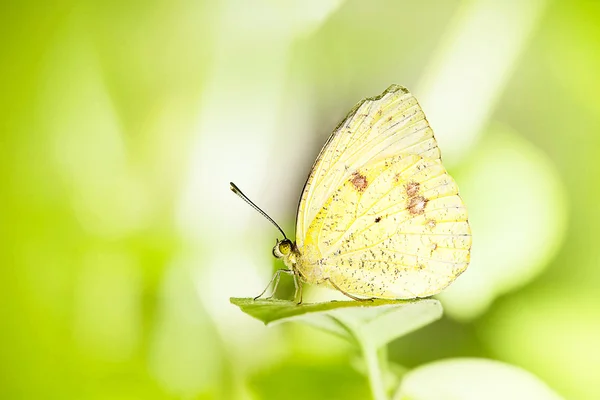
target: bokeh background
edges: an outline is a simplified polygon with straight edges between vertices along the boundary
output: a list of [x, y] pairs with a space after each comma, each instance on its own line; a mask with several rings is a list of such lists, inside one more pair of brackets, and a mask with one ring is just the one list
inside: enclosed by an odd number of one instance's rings
[[[393, 82], [407, 86], [421, 102], [437, 135], [445, 163], [457, 180], [470, 211], [474, 235], [472, 266], [441, 297], [446, 311], [445, 318], [392, 344], [389, 359], [407, 369], [435, 360], [467, 356], [500, 360], [530, 371], [567, 399], [597, 399], [600, 394], [600, 85], [600, 2], [587, 0], [466, 1], [274, 1], [262, 0], [113, 2], [58, 0], [3, 2], [0, 14], [0, 109], [2, 188], [0, 275], [0, 397], [4, 399], [220, 399], [369, 398], [368, 386], [356, 367], [356, 355], [348, 344], [311, 328], [290, 324], [267, 329], [229, 304], [228, 298], [258, 295], [277, 266], [270, 254], [278, 231], [228, 191], [232, 179], [293, 236], [296, 201], [313, 160], [333, 128], [359, 99], [380, 93]], [[280, 294], [289, 294], [289, 280]]]

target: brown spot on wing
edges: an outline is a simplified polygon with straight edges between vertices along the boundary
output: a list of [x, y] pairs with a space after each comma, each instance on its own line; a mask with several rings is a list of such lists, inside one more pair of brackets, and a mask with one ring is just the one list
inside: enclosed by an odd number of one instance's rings
[[360, 192], [364, 191], [367, 188], [368, 184], [367, 178], [359, 172], [358, 171], [353, 174], [351, 179], [350, 180], [350, 181], [355, 188]]
[[405, 187], [406, 193], [408, 197], [413, 197], [417, 195], [419, 193], [420, 189], [420, 184], [417, 182], [411, 181], [407, 183], [406, 182]]
[[420, 215], [424, 213], [424, 210], [429, 200], [424, 197], [425, 196], [420, 195], [418, 196], [412, 197], [408, 199], [406, 208], [411, 214], [416, 215]]
[[381, 217], [379, 216], [375, 218], [375, 223], [379, 223], [381, 221]]

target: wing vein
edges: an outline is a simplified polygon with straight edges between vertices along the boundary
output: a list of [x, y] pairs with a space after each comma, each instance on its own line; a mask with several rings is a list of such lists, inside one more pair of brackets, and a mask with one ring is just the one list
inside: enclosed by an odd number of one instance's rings
[[[336, 247], [339, 243], [358, 221], [358, 220], [362, 218], [370, 211], [386, 196], [395, 188], [392, 188], [383, 195], [380, 199], [375, 202], [365, 211], [359, 216], [357, 216], [355, 211], [355, 217], [352, 223], [347, 228], [334, 242], [330, 247]], [[375, 225], [375, 223], [373, 223], [353, 234], [359, 234], [369, 229]], [[384, 211], [396, 206], [398, 204], [396, 203], [381, 210], [377, 213], [380, 214]], [[407, 211], [406, 208], [402, 210], [388, 215], [395, 215]], [[398, 223], [399, 224], [403, 223], [411, 219], [412, 217]], [[452, 195], [442, 196], [435, 198], [449, 197]], [[445, 209], [444, 207], [440, 209]], [[437, 186], [439, 187], [443, 185]]]

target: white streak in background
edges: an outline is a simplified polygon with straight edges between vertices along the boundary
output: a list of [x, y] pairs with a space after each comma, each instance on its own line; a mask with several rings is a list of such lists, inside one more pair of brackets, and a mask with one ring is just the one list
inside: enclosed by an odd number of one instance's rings
[[121, 125], [102, 77], [102, 72], [97, 56], [85, 29], [81, 26], [80, 15], [74, 15], [72, 20], [49, 53], [41, 99], [40, 114], [41, 123], [53, 146], [54, 157], [57, 168], [68, 189], [76, 216], [83, 228], [94, 235], [110, 239], [121, 238], [146, 225], [151, 218], [152, 203], [143, 184], [129, 169]]
[[444, 37], [436, 57], [430, 64], [415, 91], [436, 134], [445, 161], [454, 164], [458, 163], [469, 151], [486, 123], [512, 72], [519, 55], [527, 45], [532, 32], [535, 28], [546, 5], [546, 0], [536, 0], [518, 1], [477, 0], [465, 2]]
[[322, 20], [339, 5], [340, 1], [282, 2], [231, 0], [223, 4], [221, 21], [217, 28], [214, 60], [203, 96], [200, 112], [197, 139], [191, 152], [191, 162], [187, 183], [184, 189], [178, 213], [178, 225], [187, 238], [205, 238], [211, 235], [207, 230], [222, 231], [243, 230], [250, 220], [255, 221], [253, 213], [241, 206], [229, 190], [229, 181], [235, 179], [241, 188], [258, 194], [267, 181], [285, 177], [284, 171], [273, 167], [269, 161], [271, 153], [276, 150], [273, 145], [277, 136], [276, 123], [285, 94], [283, 90], [287, 75], [290, 46], [296, 38], [317, 27]]
[[[87, 232], [101, 240], [121, 239], [148, 222], [150, 214], [144, 188], [128, 171], [127, 155], [122, 135], [122, 129], [103, 79], [98, 59], [79, 14], [75, 13], [47, 54], [39, 107], [39, 116], [44, 138], [52, 145], [48, 150], [53, 162], [49, 168], [55, 168], [66, 189], [78, 221]], [[139, 263], [126, 251], [88, 251], [84, 256], [75, 287], [74, 333], [76, 342], [86, 354], [113, 362], [127, 361], [135, 355], [141, 333], [141, 280]], [[38, 268], [48, 269], [46, 264], [39, 264]]]
[[229, 303], [229, 297], [254, 296], [269, 282], [272, 262], [270, 247], [260, 249], [251, 245], [265, 242], [249, 228], [259, 223], [266, 225], [255, 232], [268, 232], [269, 223], [229, 191], [229, 182], [233, 181], [271, 215], [281, 215], [276, 207], [269, 206], [269, 200], [283, 199], [285, 195], [277, 191], [265, 192], [268, 182], [284, 180], [287, 171], [272, 164], [274, 151], [292, 152], [296, 149], [275, 149], [278, 133], [276, 129], [281, 104], [285, 97], [284, 88], [289, 67], [290, 48], [295, 39], [315, 28], [339, 5], [340, 1], [283, 2], [231, 0], [221, 3], [220, 20], [216, 25], [213, 64], [203, 94], [196, 140], [191, 151], [191, 163], [177, 212], [177, 224], [187, 245], [185, 261], [198, 269], [195, 281], [203, 304], [216, 323], [223, 340], [233, 346], [240, 345], [238, 361], [268, 362], [269, 354], [278, 346], [260, 346], [260, 357], [257, 358], [256, 333], [258, 327], [263, 338], [269, 338], [260, 324], [244, 315]]

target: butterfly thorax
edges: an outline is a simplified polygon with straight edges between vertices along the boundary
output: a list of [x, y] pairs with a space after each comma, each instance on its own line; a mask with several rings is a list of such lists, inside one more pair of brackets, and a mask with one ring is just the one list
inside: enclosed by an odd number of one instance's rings
[[322, 284], [327, 276], [327, 272], [323, 269], [327, 267], [322, 264], [323, 259], [317, 249], [313, 247], [305, 247], [301, 248], [294, 246], [295, 253], [294, 258], [294, 266], [289, 268], [294, 268], [294, 269], [304, 281], [310, 284]]
[[320, 258], [317, 254], [304, 254], [305, 250], [310, 252], [310, 248], [303, 249], [299, 249], [296, 244], [287, 239], [282, 240], [277, 242], [273, 249], [273, 255], [277, 258], [282, 259], [285, 265], [296, 273], [302, 280], [312, 284], [317, 284], [322, 282], [324, 277], [320, 268], [315, 268], [315, 263], [311, 259], [315, 257]]

